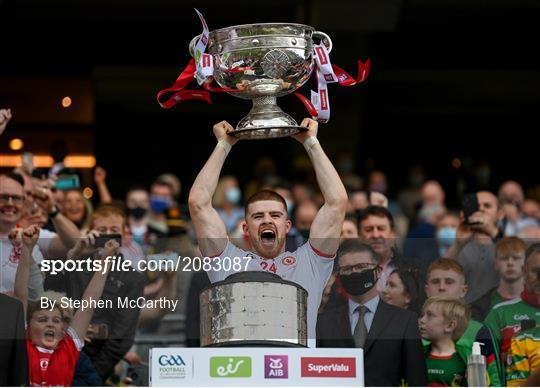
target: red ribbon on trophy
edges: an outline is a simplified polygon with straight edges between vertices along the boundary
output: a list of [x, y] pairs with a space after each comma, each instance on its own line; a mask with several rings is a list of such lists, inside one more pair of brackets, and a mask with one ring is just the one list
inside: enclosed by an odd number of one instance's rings
[[[162, 108], [168, 109], [180, 102], [197, 99], [211, 103], [210, 92], [229, 92], [233, 93], [237, 90], [230, 88], [212, 86], [214, 65], [212, 55], [205, 53], [209, 37], [209, 30], [203, 15], [195, 8], [203, 27], [203, 30], [193, 50], [193, 57], [186, 66], [172, 86], [157, 92], [157, 100]], [[355, 78], [338, 66], [331, 63], [328, 50], [323, 44], [313, 46], [313, 54], [315, 61], [314, 71], [316, 76], [318, 89], [311, 92], [311, 100], [299, 93], [294, 94], [300, 100], [313, 118], [323, 123], [328, 122], [330, 115], [330, 104], [327, 84], [336, 82], [347, 87], [356, 85], [365, 81], [369, 75], [370, 67], [370, 59], [365, 62], [358, 60], [357, 74]], [[206, 90], [193, 90], [184, 88], [194, 79]], [[162, 102], [162, 96], [173, 92], [166, 100]]]

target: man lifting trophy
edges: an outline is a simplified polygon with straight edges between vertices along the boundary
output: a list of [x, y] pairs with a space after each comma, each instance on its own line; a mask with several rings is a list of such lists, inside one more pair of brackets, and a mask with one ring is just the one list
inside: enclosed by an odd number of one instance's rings
[[[240, 98], [253, 100], [253, 109], [239, 123], [236, 129], [223, 120], [212, 128], [218, 143], [195, 181], [189, 194], [189, 207], [201, 253], [213, 260], [208, 274], [213, 285], [201, 293], [201, 345], [206, 346], [235, 346], [258, 345], [287, 346], [314, 346], [316, 319], [324, 288], [331, 273], [347, 204], [347, 193], [336, 171], [317, 139], [318, 123], [329, 119], [328, 82], [337, 82], [347, 87], [363, 81], [369, 70], [369, 63], [359, 63], [359, 75], [356, 80], [338, 67], [330, 64], [329, 54], [333, 44], [328, 36], [307, 25], [278, 23], [250, 24], [220, 29], [210, 32], [201, 14], [197, 12], [203, 25], [203, 32], [191, 41], [189, 48], [193, 58], [172, 87], [160, 91], [157, 97], [162, 107], [169, 108], [186, 99], [203, 99], [209, 101], [209, 92], [225, 92]], [[250, 242], [250, 251], [244, 251], [229, 241], [225, 225], [212, 205], [212, 200], [225, 159], [239, 139], [264, 139], [290, 136], [303, 144], [313, 164], [319, 186], [325, 201], [312, 224], [308, 241], [293, 252], [285, 252], [286, 236], [291, 227], [285, 200], [274, 191], [264, 190], [250, 197], [245, 204], [245, 221], [242, 229]], [[300, 125], [276, 105], [276, 98], [294, 92], [304, 84], [315, 70], [319, 91], [313, 92], [311, 100], [298, 96], [316, 120], [306, 118]], [[249, 259], [242, 268], [225, 265], [225, 261], [240, 258]], [[186, 86], [195, 77], [205, 91], [185, 90]], [[162, 96], [175, 92], [164, 102]], [[211, 86], [214, 80], [220, 87]]]
[[[339, 237], [347, 206], [347, 193], [335, 169], [323, 150], [317, 138], [318, 122], [307, 118], [301, 124], [305, 130], [293, 135], [305, 148], [313, 164], [319, 186], [325, 201], [312, 224], [308, 241], [293, 252], [285, 252], [286, 235], [291, 228], [285, 200], [278, 194], [269, 190], [259, 191], [245, 202], [245, 221], [242, 229], [249, 240], [253, 252], [245, 251], [237, 247], [228, 239], [225, 225], [212, 205], [212, 198], [216, 188], [221, 170], [228, 154], [239, 139], [230, 135], [235, 129], [225, 121], [215, 124], [213, 130], [218, 144], [196, 178], [189, 195], [189, 207], [201, 253], [213, 259], [212, 269], [208, 273], [211, 283], [219, 282], [238, 271], [231, 267], [227, 272], [221, 262], [226, 258], [251, 257], [249, 264], [241, 270], [271, 272], [288, 281], [296, 283], [307, 291], [307, 343], [294, 340], [294, 344], [314, 346], [317, 313], [325, 285], [332, 272], [333, 262], [339, 243]], [[256, 315], [266, 310], [273, 311], [272, 322], [258, 322], [259, 327], [271, 326], [276, 328], [274, 333], [256, 330], [242, 332], [243, 338], [234, 337], [234, 332], [225, 327], [224, 323], [214, 316], [214, 328], [219, 341], [223, 341], [225, 333], [230, 333], [229, 341], [256, 341], [276, 339], [286, 342], [291, 338], [289, 330], [280, 331], [288, 315], [281, 304], [261, 293], [257, 299], [245, 307]], [[225, 310], [228, 303], [224, 292], [222, 301], [215, 302]], [[210, 345], [218, 341], [206, 340], [203, 331], [201, 344]], [[266, 333], [264, 338], [257, 336], [262, 332]], [[207, 308], [201, 302], [201, 309]]]

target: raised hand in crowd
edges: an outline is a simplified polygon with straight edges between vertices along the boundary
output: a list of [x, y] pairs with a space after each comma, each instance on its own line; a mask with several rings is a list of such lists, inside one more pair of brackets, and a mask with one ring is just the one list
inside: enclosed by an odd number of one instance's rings
[[24, 310], [26, 311], [28, 298], [28, 286], [30, 274], [30, 268], [34, 262], [32, 252], [39, 238], [40, 230], [39, 226], [35, 225], [32, 225], [25, 229], [18, 227], [13, 228], [8, 237], [13, 246], [13, 249], [20, 249], [20, 258], [16, 273], [14, 287], [14, 296], [22, 302]]
[[107, 172], [103, 167], [97, 166], [94, 171], [94, 181], [99, 193], [100, 201], [102, 204], [111, 203], [112, 201], [112, 197], [106, 183]]
[[0, 109], [0, 136], [3, 133], [9, 121], [11, 120], [12, 116], [11, 109]]

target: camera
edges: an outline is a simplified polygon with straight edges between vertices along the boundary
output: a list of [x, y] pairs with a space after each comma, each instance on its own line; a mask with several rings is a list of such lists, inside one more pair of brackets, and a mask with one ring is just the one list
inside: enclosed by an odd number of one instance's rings
[[120, 247], [122, 244], [122, 238], [120, 234], [102, 234], [95, 238], [94, 247], [99, 248], [104, 248], [106, 243], [110, 240], [116, 240]]
[[475, 213], [479, 211], [479, 206], [478, 199], [476, 194], [466, 194], [463, 199], [462, 202], [462, 209], [464, 216], [465, 220], [465, 224], [469, 225], [473, 225], [475, 223], [470, 223], [469, 218], [471, 216]]

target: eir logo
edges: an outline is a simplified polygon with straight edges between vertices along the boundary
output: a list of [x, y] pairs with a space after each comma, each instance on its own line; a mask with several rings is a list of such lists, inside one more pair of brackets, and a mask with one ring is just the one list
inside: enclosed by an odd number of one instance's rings
[[317, 46], [315, 49], [321, 65], [325, 65], [328, 64], [328, 59], [326, 54], [324, 50], [321, 46]]

